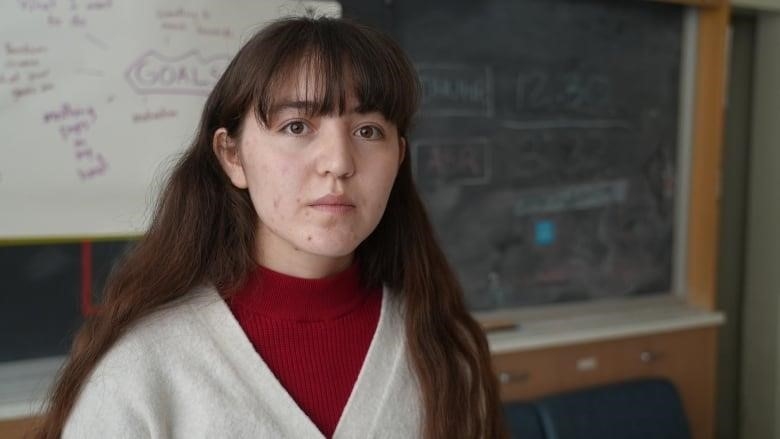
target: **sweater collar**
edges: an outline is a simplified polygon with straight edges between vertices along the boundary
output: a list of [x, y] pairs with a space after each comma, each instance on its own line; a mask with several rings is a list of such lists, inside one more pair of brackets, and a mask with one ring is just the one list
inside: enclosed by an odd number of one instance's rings
[[258, 265], [255, 271], [251, 273], [245, 286], [237, 295], [232, 305], [263, 316], [275, 319], [302, 321], [315, 321], [335, 319], [351, 311], [366, 299], [367, 292], [360, 284], [360, 270], [356, 260], [344, 271], [324, 278], [314, 279], [305, 279], [277, 272], [265, 267]]

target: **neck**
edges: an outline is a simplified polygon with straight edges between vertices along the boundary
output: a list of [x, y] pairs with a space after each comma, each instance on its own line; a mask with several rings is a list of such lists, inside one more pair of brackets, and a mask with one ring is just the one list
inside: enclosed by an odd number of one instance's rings
[[318, 279], [327, 277], [344, 271], [352, 264], [354, 257], [354, 252], [348, 255], [336, 257], [323, 256], [308, 254], [297, 254], [294, 258], [281, 255], [272, 256], [267, 252], [259, 251], [256, 262], [260, 265], [276, 272], [304, 279]]

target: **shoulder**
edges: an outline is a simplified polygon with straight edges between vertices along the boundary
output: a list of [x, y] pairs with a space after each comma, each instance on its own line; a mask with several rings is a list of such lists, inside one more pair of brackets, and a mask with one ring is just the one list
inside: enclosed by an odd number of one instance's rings
[[209, 330], [204, 324], [207, 315], [218, 315], [230, 317], [222, 314], [224, 303], [215, 289], [210, 287], [197, 287], [187, 294], [134, 323], [128, 329], [109, 350], [98, 364], [93, 375], [98, 375], [114, 369], [131, 369], [137, 373], [143, 373], [145, 369], [156, 366], [156, 361], [161, 360], [167, 363], [176, 352], [187, 348], [190, 344], [202, 338], [203, 333]]
[[175, 383], [175, 377], [183, 363], [188, 363], [208, 332], [202, 320], [215, 306], [219, 306], [220, 297], [214, 289], [205, 287], [196, 289], [171, 305], [159, 310], [135, 323], [108, 351], [99, 361], [83, 385], [63, 432], [63, 437], [153, 437], [169, 404], [171, 390], [180, 390], [180, 386]]

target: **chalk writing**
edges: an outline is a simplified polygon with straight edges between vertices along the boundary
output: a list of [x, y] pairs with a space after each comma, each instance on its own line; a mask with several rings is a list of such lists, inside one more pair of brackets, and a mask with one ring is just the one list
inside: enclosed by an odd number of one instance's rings
[[630, 124], [622, 120], [584, 120], [562, 119], [555, 120], [529, 121], [502, 121], [501, 125], [506, 128], [521, 130], [537, 130], [560, 129], [567, 129], [571, 128], [578, 129], [598, 129], [621, 128], [627, 129], [630, 128]]
[[628, 190], [628, 182], [624, 180], [619, 181], [583, 184], [559, 188], [534, 190], [521, 193], [513, 208], [514, 216], [524, 216], [534, 214], [590, 209], [625, 202]]
[[179, 56], [165, 56], [154, 50], [149, 50], [125, 70], [125, 79], [138, 94], [176, 94], [207, 95], [223, 71], [230, 59], [229, 55], [218, 55], [206, 58], [201, 55], [199, 51], [193, 50]]
[[492, 71], [489, 67], [477, 67], [450, 65], [441, 65], [419, 64], [417, 67], [422, 87], [421, 109], [424, 116], [492, 116], [494, 97]]
[[614, 111], [611, 85], [605, 74], [575, 72], [559, 73], [551, 73], [540, 71], [519, 73], [516, 80], [515, 103], [517, 112], [534, 111], [555, 111], [572, 112], [580, 114], [609, 114]]
[[658, 147], [642, 166], [642, 170], [645, 177], [648, 182], [648, 188], [652, 194], [659, 214], [664, 215], [668, 214], [668, 210], [672, 208], [671, 200], [673, 199], [675, 188], [675, 171], [673, 166], [670, 152], [674, 148], [665, 147]]
[[491, 177], [491, 150], [489, 140], [484, 138], [462, 139], [448, 141], [421, 141], [415, 145], [415, 176], [420, 184], [433, 183], [448, 183], [466, 185], [487, 183]]
[[[505, 171], [507, 176], [523, 179], [532, 178], [553, 178], [553, 173], [557, 178], [571, 181], [587, 178], [595, 173], [618, 172], [617, 168], [610, 170], [604, 170], [604, 163], [608, 163], [610, 156], [621, 154], [620, 150], [624, 150], [630, 145], [621, 141], [623, 134], [630, 133], [621, 123], [614, 125], [620, 128], [601, 129], [597, 128], [557, 128], [553, 127], [524, 129], [512, 138], [513, 147], [522, 152], [511, 166], [506, 166]], [[508, 122], [501, 124], [507, 126], [512, 123], [533, 125], [534, 121], [527, 122]], [[539, 126], [549, 126], [547, 122], [539, 121]], [[606, 178], [612, 178], [620, 174], [614, 174]], [[585, 122], [583, 126], [590, 126]]]

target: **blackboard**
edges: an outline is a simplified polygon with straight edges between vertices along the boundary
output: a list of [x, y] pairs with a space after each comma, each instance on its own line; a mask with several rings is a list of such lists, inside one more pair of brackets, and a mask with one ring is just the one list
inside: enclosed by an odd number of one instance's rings
[[0, 246], [0, 276], [2, 280], [0, 302], [0, 362], [65, 354], [69, 349], [75, 330], [81, 325], [84, 316], [94, 311], [99, 304], [104, 283], [113, 265], [135, 241], [129, 240], [116, 241], [27, 245]]
[[455, 267], [472, 308], [481, 309], [669, 292], [672, 287], [679, 114], [684, 7], [646, 1], [582, 0], [443, 0], [420, 2], [392, 0], [381, 6], [344, 3], [344, 15], [369, 13], [399, 41], [415, 62], [423, 87], [421, 115], [410, 137], [417, 180], [445, 251]]
[[[468, 304], [474, 310], [669, 292], [671, 288], [678, 179], [678, 130], [683, 22], [683, 7], [646, 1], [568, 0], [459, 0], [414, 2], [410, 0], [342, 1], [343, 14], [384, 29], [399, 41], [416, 64], [423, 86], [422, 109], [409, 139], [416, 180], [443, 246], [465, 288]], [[0, 361], [64, 354], [89, 301], [95, 302], [111, 264], [132, 241], [0, 247], [0, 277], [3, 281], [0, 308]]]

